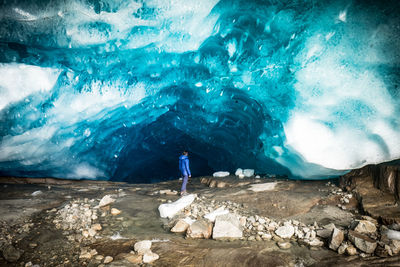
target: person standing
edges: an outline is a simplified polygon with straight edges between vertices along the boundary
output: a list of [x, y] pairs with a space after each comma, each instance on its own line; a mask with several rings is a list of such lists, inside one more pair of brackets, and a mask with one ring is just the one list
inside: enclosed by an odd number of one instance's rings
[[187, 195], [186, 186], [187, 186], [188, 178], [189, 177], [191, 177], [191, 173], [190, 171], [189, 164], [188, 151], [185, 150], [179, 158], [179, 167], [181, 174], [183, 177], [182, 185], [181, 190], [181, 195]]

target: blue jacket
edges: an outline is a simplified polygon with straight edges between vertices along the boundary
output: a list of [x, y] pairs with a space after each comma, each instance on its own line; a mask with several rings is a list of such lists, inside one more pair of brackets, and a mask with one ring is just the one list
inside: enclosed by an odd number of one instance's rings
[[182, 175], [187, 176], [185, 175], [191, 176], [191, 173], [189, 167], [189, 160], [188, 156], [182, 155], [179, 158], [179, 168], [182, 174]]

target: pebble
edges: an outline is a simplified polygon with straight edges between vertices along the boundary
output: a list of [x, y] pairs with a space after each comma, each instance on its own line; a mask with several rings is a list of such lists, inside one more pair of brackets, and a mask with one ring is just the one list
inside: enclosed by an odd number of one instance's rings
[[111, 213], [113, 216], [118, 215], [122, 212], [116, 208], [112, 208], [111, 211]]
[[107, 264], [113, 261], [113, 257], [109, 256], [106, 256], [103, 263], [106, 264]]

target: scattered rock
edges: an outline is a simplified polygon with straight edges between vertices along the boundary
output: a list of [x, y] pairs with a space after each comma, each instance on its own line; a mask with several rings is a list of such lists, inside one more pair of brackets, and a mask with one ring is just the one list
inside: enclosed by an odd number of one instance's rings
[[275, 234], [282, 238], [291, 238], [294, 234], [294, 227], [290, 225], [286, 225], [279, 227], [275, 232]]
[[366, 220], [360, 220], [357, 225], [354, 229], [355, 232], [362, 233], [375, 233], [377, 229], [374, 223], [371, 222]]
[[158, 258], [159, 260], [159, 255], [149, 250], [147, 251], [143, 254], [143, 262], [146, 263], [151, 263], [157, 260]]
[[79, 257], [79, 259], [91, 259], [92, 257], [91, 253], [89, 252], [82, 252]]
[[320, 247], [324, 245], [324, 242], [320, 240], [317, 238], [313, 239], [305, 239], [298, 241], [301, 243], [310, 247]]
[[222, 188], [226, 187], [227, 184], [226, 183], [222, 181], [218, 181], [217, 184], [217, 188]]
[[91, 229], [88, 230], [88, 232], [89, 236], [94, 237], [96, 235], [96, 231], [95, 230], [91, 228]]
[[316, 231], [316, 235], [322, 238], [325, 238], [326, 239], [331, 237], [332, 233], [332, 229], [321, 229]]
[[109, 256], [106, 256], [103, 263], [106, 264], [107, 264], [113, 261], [113, 257]]
[[120, 210], [116, 208], [112, 208], [111, 211], [111, 213], [113, 216], [118, 215], [122, 212]]
[[108, 205], [116, 201], [115, 200], [115, 199], [110, 196], [112, 195], [105, 195], [100, 201], [98, 205], [98, 207], [103, 207]]
[[278, 247], [282, 249], [289, 249], [291, 247], [291, 243], [289, 242], [277, 242]]
[[94, 224], [91, 226], [91, 229], [96, 230], [94, 231], [98, 231], [102, 230], [102, 226], [98, 223]]
[[3, 257], [9, 262], [14, 262], [18, 261], [18, 260], [21, 256], [21, 251], [17, 249], [13, 246], [12, 245], [8, 245], [4, 247], [2, 253], [3, 253]]
[[387, 257], [392, 255], [392, 253], [391, 248], [387, 245], [382, 245], [384, 246], [378, 245], [376, 248], [374, 253], [379, 257]]
[[203, 219], [196, 221], [188, 227], [186, 234], [186, 237], [193, 238], [203, 238], [207, 239], [211, 237], [212, 229], [212, 223], [207, 220]]
[[344, 237], [344, 235], [343, 231], [339, 230], [340, 229], [335, 228], [332, 233], [329, 244], [329, 248], [336, 251], [339, 247], [343, 241]]
[[400, 241], [398, 240], [390, 240], [390, 245], [389, 243], [392, 253], [394, 254], [398, 254], [400, 251]]
[[236, 215], [229, 213], [228, 214], [220, 215], [216, 217], [212, 235], [213, 239], [233, 239], [240, 238], [244, 235], [243, 234], [240, 224], [239, 218]]
[[350, 256], [353, 256], [357, 254], [357, 250], [356, 249], [353, 245], [349, 245], [346, 249], [346, 253]]
[[133, 254], [134, 253], [130, 253], [124, 258], [131, 263], [136, 264], [141, 264], [143, 259], [143, 255]]
[[350, 230], [348, 234], [348, 237], [349, 239], [357, 248], [366, 253], [373, 253], [376, 248], [377, 244], [375, 241], [370, 238], [366, 236], [351, 230]]
[[159, 190], [159, 194], [173, 195], [177, 195], [179, 193], [175, 190], [166, 189], [164, 190]]
[[104, 256], [102, 255], [97, 255], [96, 254], [95, 259], [100, 261], [104, 259]]
[[175, 224], [173, 228], [171, 228], [171, 232], [178, 233], [182, 233], [186, 232], [187, 228], [190, 226], [185, 220], [181, 219], [179, 220], [178, 220], [176, 224]]
[[339, 247], [337, 251], [339, 255], [341, 255], [345, 253], [346, 252], [346, 248], [349, 246], [345, 243], [342, 243]]
[[150, 250], [152, 243], [150, 240], [145, 240], [137, 242], [134, 245], [134, 249], [139, 255], [143, 255], [146, 251]]

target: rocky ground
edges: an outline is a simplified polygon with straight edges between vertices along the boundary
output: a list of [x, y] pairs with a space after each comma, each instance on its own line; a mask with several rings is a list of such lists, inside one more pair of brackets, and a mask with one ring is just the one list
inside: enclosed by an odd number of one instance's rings
[[[51, 179], [19, 179], [1, 178], [0, 183], [0, 210], [1, 214], [0, 247], [1, 251], [0, 266], [139, 266], [143, 265], [166, 266], [361, 266], [369, 265], [382, 266], [400, 266], [400, 229], [395, 212], [391, 213], [391, 220], [385, 220], [381, 215], [365, 211], [363, 201], [373, 202], [359, 185], [338, 187], [338, 181], [290, 181], [276, 178], [254, 177], [240, 179], [234, 176], [220, 178], [204, 177], [190, 179], [188, 187], [191, 195], [185, 197], [185, 207], [166, 218], [160, 218], [159, 206], [172, 207], [181, 198], [176, 194], [181, 184], [178, 180], [149, 185], [145, 184], [138, 185], [96, 181], [70, 181]], [[375, 195], [375, 211], [382, 199], [388, 199], [382, 195]], [[391, 209], [398, 207], [391, 203]]]

